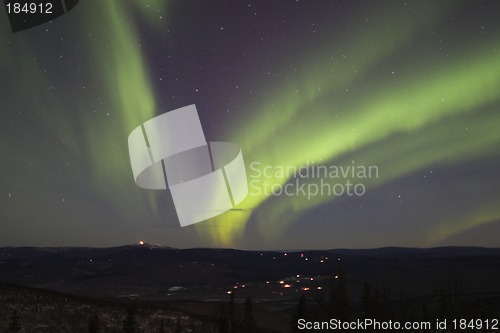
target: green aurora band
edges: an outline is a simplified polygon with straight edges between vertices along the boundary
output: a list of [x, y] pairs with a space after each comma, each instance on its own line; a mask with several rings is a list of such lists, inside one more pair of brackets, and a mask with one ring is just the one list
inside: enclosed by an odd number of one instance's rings
[[[393, 23], [381, 29], [372, 29], [373, 33], [355, 38], [356, 44], [342, 54], [332, 51], [333, 57], [321, 56], [312, 60], [311, 65], [298, 69], [299, 75], [270, 95], [252, 118], [252, 122], [243, 126], [231, 140], [242, 145], [247, 168], [252, 161], [258, 161], [263, 165], [301, 166], [310, 161], [320, 164], [348, 165], [353, 160], [359, 165], [377, 165], [380, 170], [380, 178], [363, 181], [370, 189], [427, 167], [445, 165], [468, 159], [496, 155], [500, 141], [500, 115], [494, 102], [499, 102], [500, 80], [499, 35], [489, 36], [487, 41], [468, 46], [468, 50], [455, 53], [446, 59], [437, 58], [408, 64], [412, 71], [405, 71], [404, 64], [395, 65], [402, 74], [397, 85], [391, 80], [380, 81], [375, 89], [351, 97], [348, 89], [358, 83], [362, 86], [363, 74], [374, 70], [384, 58], [407, 46], [418, 33], [418, 20], [391, 12], [391, 16], [379, 21]], [[287, 227], [310, 209], [334, 200], [332, 196], [318, 196], [308, 201], [299, 196], [281, 197], [260, 195], [248, 197], [240, 206], [250, 211], [259, 210], [255, 219], [259, 224], [260, 234], [269, 241], [281, 235]], [[244, 211], [237, 211], [205, 223], [213, 223], [214, 228], [199, 227], [204, 232], [209, 231], [214, 243], [229, 245], [243, 235], [247, 221], [254, 215]], [[498, 209], [484, 205], [479, 209], [489, 211], [486, 218], [479, 212], [474, 212], [473, 218], [457, 222], [441, 222], [427, 238], [431, 245], [453, 233], [500, 218]], [[436, 8], [431, 18], [438, 21], [443, 8]], [[291, 179], [275, 178], [270, 182], [283, 185]], [[340, 63], [333, 68], [332, 59], [340, 59]]]
[[[62, 232], [74, 235], [78, 233], [74, 227], [78, 220], [99, 221], [98, 214], [105, 211], [116, 220], [129, 221], [149, 221], [157, 215], [157, 192], [137, 193], [133, 182], [125, 181], [131, 178], [128, 150], [123, 144], [134, 127], [155, 116], [156, 108], [147, 68], [141, 49], [136, 26], [130, 22], [137, 22], [137, 13], [144, 16], [156, 28], [163, 26], [164, 22], [152, 18], [156, 9], [165, 7], [165, 1], [149, 1], [151, 8], [146, 8], [137, 3], [131, 6], [120, 6], [118, 2], [106, 1], [96, 8], [94, 4], [82, 2], [75, 11], [53, 22], [53, 30], [58, 32], [58, 24], [65, 20], [76, 20], [74, 27], [85, 27], [80, 29], [71, 29], [62, 37], [59, 49], [56, 37], [44, 35], [41, 26], [26, 32], [5, 36], [12, 40], [11, 47], [3, 49], [0, 55], [12, 70], [5, 75], [15, 78], [22, 83], [17, 90], [3, 92], [2, 99], [6, 110], [18, 110], [20, 102], [17, 96], [27, 96], [37, 103], [22, 121], [21, 126], [31, 125], [41, 129], [31, 137], [18, 137], [15, 146], [3, 145], [1, 150], [11, 158], [10, 172], [3, 177], [6, 188], [16, 188], [13, 194], [16, 199], [16, 192], [24, 193], [23, 202], [36, 202], [42, 207], [60, 203], [58, 211], [69, 217]], [[46, 214], [42, 217], [37, 209], [6, 211], [2, 214], [6, 221], [15, 221], [20, 218], [27, 221], [56, 220], [56, 214]], [[69, 38], [84, 43], [94, 43], [102, 47], [90, 47], [79, 64], [71, 64], [72, 59], [82, 59], [77, 41], [74, 49], [63, 50], [63, 38]], [[79, 202], [64, 198], [69, 188], [82, 194]], [[58, 56], [57, 52], [61, 52], [61, 60], [69, 62], [59, 67], [51, 66], [50, 59]], [[126, 215], [120, 207], [127, 202], [135, 206], [134, 216]], [[65, 172], [56, 174], [50, 171], [64, 163], [67, 167]], [[99, 197], [101, 204], [89, 197], [85, 193], [93, 193]], [[6, 232], [16, 232], [18, 226], [14, 225], [5, 228]], [[25, 237], [36, 239], [36, 228]], [[58, 81], [64, 77], [58, 73], [64, 73], [68, 82]], [[94, 67], [99, 67], [98, 75], [93, 71]], [[55, 184], [48, 179], [59, 179]], [[85, 68], [93, 69], [86, 74]], [[98, 104], [93, 103], [97, 99], [102, 101]], [[57, 46], [49, 49], [48, 44]], [[81, 81], [90, 83], [82, 86]], [[22, 65], [23, 71], [16, 69]], [[94, 217], [91, 212], [98, 212]], [[39, 142], [47, 143], [47, 147]]]

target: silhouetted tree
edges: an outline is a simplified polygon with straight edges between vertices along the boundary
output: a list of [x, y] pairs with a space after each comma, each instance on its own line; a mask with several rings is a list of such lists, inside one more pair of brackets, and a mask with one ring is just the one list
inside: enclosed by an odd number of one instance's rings
[[389, 308], [390, 304], [389, 299], [389, 292], [387, 288], [383, 288], [382, 292], [377, 288], [373, 288], [367, 281], [363, 285], [363, 290], [361, 300], [361, 306], [362, 316], [365, 318], [386, 319], [389, 314], [390, 309]]
[[343, 321], [349, 319], [350, 315], [350, 308], [347, 290], [347, 284], [346, 275], [342, 262], [338, 268], [337, 277], [332, 282], [331, 302], [332, 306], [332, 314], [334, 317]]
[[374, 294], [375, 310], [375, 318], [378, 319], [383, 320], [388, 318], [390, 310], [389, 307], [390, 302], [389, 301], [389, 292], [387, 288], [383, 288], [381, 292], [379, 289], [375, 289]]
[[175, 329], [175, 333], [180, 333], [182, 332], [182, 328], [181, 324], [180, 319], [178, 316], [176, 319]]
[[309, 313], [310, 317], [309, 319], [314, 320], [320, 320], [318, 321], [328, 320], [331, 318], [332, 308], [330, 301], [327, 296], [325, 298], [325, 294], [322, 290], [314, 293], [313, 298], [316, 304], [315, 304], [313, 313]]
[[220, 303], [219, 307], [218, 316], [218, 328], [218, 332], [221, 333], [227, 333], [229, 330], [229, 321], [227, 309], [227, 305], [224, 303]]
[[8, 327], [8, 331], [6, 332], [12, 333], [16, 332], [20, 332], [21, 328], [21, 326], [20, 326], [16, 310], [14, 310], [11, 319], [11, 321]]
[[100, 322], [98, 313], [95, 310], [93, 317], [92, 315], [89, 319], [88, 329], [89, 333], [98, 333], [101, 331], [100, 326]]
[[237, 330], [237, 316], [235, 306], [235, 289], [233, 289], [229, 296], [229, 303], [223, 303], [220, 305], [218, 317], [219, 317], [219, 333], [235, 333]]
[[137, 331], [137, 325], [135, 317], [135, 312], [136, 312], [134, 307], [128, 307], [126, 317], [123, 323], [122, 330], [123, 328], [123, 333], [136, 333]]
[[229, 333], [233, 333], [237, 331], [237, 318], [235, 308], [235, 290], [234, 288], [230, 295], [230, 299], [228, 308], [229, 318]]
[[365, 281], [363, 285], [363, 291], [361, 299], [361, 305], [362, 317], [365, 318], [373, 318], [374, 312], [374, 308], [372, 291], [371, 287], [368, 282]]
[[165, 333], [164, 325], [164, 321], [162, 320], [159, 328], [158, 333]]
[[291, 326], [291, 332], [300, 332], [299, 328], [298, 327], [298, 320], [301, 319], [308, 319], [308, 315], [307, 304], [306, 299], [304, 295], [302, 295], [298, 303], [297, 308], [295, 312], [292, 317]]
[[441, 318], [449, 318], [447, 319], [457, 318], [464, 315], [462, 306], [461, 305], [460, 295], [458, 283], [455, 281], [450, 281], [447, 287], [440, 288], [437, 294], [438, 298], [438, 313]]
[[257, 332], [256, 322], [255, 321], [253, 317], [253, 309], [251, 300], [250, 296], [247, 296], [244, 307], [243, 318], [241, 324], [241, 331], [245, 333], [252, 333]]

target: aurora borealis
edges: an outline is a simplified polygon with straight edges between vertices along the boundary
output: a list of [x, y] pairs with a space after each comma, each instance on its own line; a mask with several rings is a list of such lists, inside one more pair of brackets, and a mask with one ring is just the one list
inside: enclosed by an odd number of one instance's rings
[[[5, 246], [110, 246], [144, 241], [178, 247], [232, 247], [250, 249], [357, 248], [389, 246], [430, 246], [453, 245], [496, 246], [500, 245], [500, 67], [500, 3], [493, 1], [272, 1], [116, 1], [94, 2], [82, 0], [71, 12], [47, 24], [15, 34], [11, 33], [6, 15], [0, 15], [0, 118], [2, 162], [0, 166], [0, 245]], [[129, 160], [126, 138], [133, 129], [156, 115], [195, 103], [208, 141], [230, 141], [240, 145], [250, 179], [252, 161], [264, 166], [345, 165], [378, 166], [378, 176], [361, 180], [367, 189], [362, 196], [249, 195], [238, 208], [196, 225], [180, 228], [169, 191], [146, 191], [135, 186]], [[295, 180], [275, 174], [270, 180], [281, 187]], [[303, 177], [304, 184], [318, 184], [320, 179]]]

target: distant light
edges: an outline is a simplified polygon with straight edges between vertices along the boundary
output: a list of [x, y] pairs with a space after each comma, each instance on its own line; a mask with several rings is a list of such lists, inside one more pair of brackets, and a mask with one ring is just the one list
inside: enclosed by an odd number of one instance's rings
[[227, 291], [227, 294], [230, 294], [228, 295], [232, 294], [232, 291]]
[[312, 277], [309, 279], [312, 281], [315, 279]]
[[142, 240], [140, 240], [139, 243], [139, 245], [144, 245], [144, 241]]
[[304, 254], [302, 252], [301, 255], [302, 259], [304, 256]]
[[279, 281], [280, 284], [284, 284], [284, 281], [282, 280]]
[[317, 289], [320, 290], [323, 288], [320, 286], [318, 286]]
[[292, 286], [290, 284], [286, 284], [282, 287], [286, 288], [290, 288]]
[[320, 260], [320, 263], [324, 263], [324, 260]]
[[308, 287], [303, 287], [302, 289], [303, 291], [307, 291], [311, 289]]
[[266, 284], [269, 284], [270, 282], [271, 281], [266, 281]]
[[338, 279], [340, 277], [337, 275], [333, 278]]
[[287, 253], [284, 253], [284, 256], [287, 256]]
[[298, 278], [300, 278], [300, 275], [298, 274], [295, 276]]

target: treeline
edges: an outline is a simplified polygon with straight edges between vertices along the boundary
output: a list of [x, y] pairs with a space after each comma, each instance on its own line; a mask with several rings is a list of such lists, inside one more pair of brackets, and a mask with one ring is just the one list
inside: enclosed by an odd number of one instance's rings
[[262, 332], [258, 330], [257, 323], [253, 315], [253, 305], [250, 296], [247, 296], [242, 311], [239, 311], [235, 302], [235, 289], [230, 294], [229, 301], [226, 303], [221, 303], [217, 309], [218, 327], [218, 333], [253, 333]]
[[[424, 297], [392, 295], [390, 286], [379, 287], [366, 280], [363, 284], [362, 289], [357, 295], [350, 295], [347, 287], [349, 282], [348, 275], [341, 264], [338, 272], [332, 281], [330, 287], [311, 295], [303, 294], [299, 300], [291, 320], [290, 332], [301, 332], [297, 324], [299, 319], [313, 322], [317, 321], [321, 322], [328, 321], [333, 318], [343, 321], [355, 321], [359, 319], [374, 319], [378, 321], [421, 322], [433, 322], [437, 319], [488, 319], [499, 318], [498, 304], [495, 310], [485, 305], [489, 298], [500, 300], [499, 295], [476, 295], [462, 290], [457, 282], [452, 282], [444, 286], [436, 286], [434, 295]], [[484, 329], [477, 332], [488, 332]]]
[[[327, 287], [323, 285], [323, 289], [305, 291], [292, 309], [281, 304], [283, 310], [265, 318], [258, 311], [259, 317], [254, 314], [256, 306], [260, 309], [261, 305], [252, 303], [251, 294], [242, 302], [242, 295], [236, 295], [236, 289], [231, 292], [226, 301], [214, 303], [213, 318], [202, 318], [171, 310], [136, 303], [128, 305], [122, 304], [95, 302], [57, 293], [20, 287], [0, 285], [0, 333], [34, 332], [133, 333], [145, 332], [154, 333], [212, 333], [270, 333], [269, 320], [280, 318], [285, 313], [290, 313], [289, 326], [286, 322], [274, 332], [304, 332], [296, 325], [299, 319], [314, 322], [328, 321], [333, 318], [343, 321], [353, 321], [367, 318], [382, 321], [430, 321], [460, 318], [483, 319], [499, 318], [500, 295], [466, 293], [457, 282], [436, 286], [433, 294], [422, 296], [397, 294], [398, 286], [381, 286], [367, 280], [361, 285], [360, 281], [350, 282], [348, 273], [341, 264]], [[350, 288], [350, 283], [361, 288]]]

